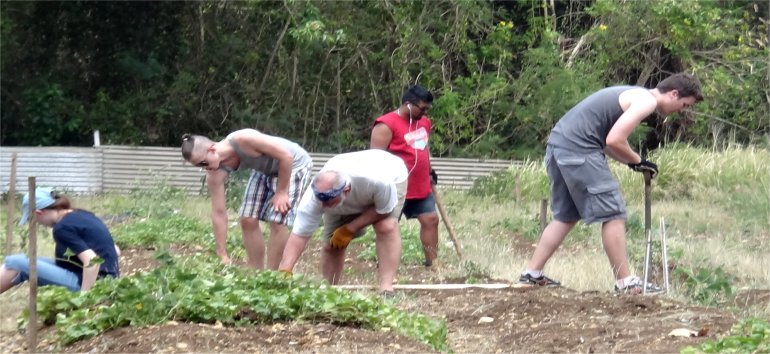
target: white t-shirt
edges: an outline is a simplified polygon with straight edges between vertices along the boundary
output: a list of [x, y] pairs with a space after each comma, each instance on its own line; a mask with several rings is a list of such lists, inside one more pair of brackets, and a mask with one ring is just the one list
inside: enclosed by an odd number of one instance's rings
[[398, 194], [396, 188], [396, 184], [406, 181], [408, 177], [408, 172], [402, 159], [386, 151], [375, 149], [337, 155], [328, 160], [320, 172], [333, 171], [346, 175], [350, 178], [350, 191], [345, 197], [343, 202], [331, 208], [324, 208], [321, 202], [316, 199], [311, 187], [306, 190], [299, 204], [294, 222], [292, 233], [304, 237], [310, 237], [320, 224], [323, 214], [327, 213], [333, 215], [352, 215], [361, 213], [374, 205], [378, 214], [388, 214], [392, 212], [398, 203]]

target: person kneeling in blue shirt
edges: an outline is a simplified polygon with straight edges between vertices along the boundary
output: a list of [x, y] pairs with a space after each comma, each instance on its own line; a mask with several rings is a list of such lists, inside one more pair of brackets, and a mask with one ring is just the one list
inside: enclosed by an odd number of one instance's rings
[[[67, 197], [59, 194], [48, 188], [38, 187], [35, 191], [35, 218], [38, 223], [52, 228], [55, 245], [55, 258], [37, 257], [37, 266], [38, 284], [63, 286], [72, 291], [88, 291], [97, 279], [105, 277], [119, 277], [119, 249], [115, 244], [113, 238], [105, 224], [91, 212], [72, 208]], [[0, 270], [0, 294], [5, 291], [29, 279], [29, 260], [24, 253], [6, 256]], [[22, 203], [23, 213], [20, 224], [24, 224], [29, 217], [29, 194], [25, 194]], [[100, 258], [104, 262], [92, 262], [96, 257]]]

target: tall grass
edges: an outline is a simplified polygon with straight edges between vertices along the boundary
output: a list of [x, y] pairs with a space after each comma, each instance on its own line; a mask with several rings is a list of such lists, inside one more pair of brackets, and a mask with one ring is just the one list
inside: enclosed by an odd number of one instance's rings
[[[767, 256], [769, 250], [768, 239], [770, 233], [770, 150], [755, 148], [729, 147], [720, 151], [677, 145], [657, 151], [648, 158], [658, 164], [661, 174], [653, 181], [652, 206], [652, 234], [658, 238], [660, 218], [665, 220], [669, 249], [676, 258], [670, 261], [682, 267], [713, 269], [721, 266], [727, 273], [737, 275], [736, 286], [770, 287]], [[468, 194], [453, 194], [452, 207], [455, 221], [465, 233], [464, 238], [469, 252], [483, 266], [512, 280], [524, 269], [531, 254], [511, 254], [502, 245], [510, 244], [510, 234], [518, 235], [535, 243], [539, 226], [537, 219], [539, 200], [548, 197], [548, 181], [542, 161], [530, 160], [503, 173], [478, 181]], [[549, 262], [545, 271], [551, 276], [562, 279], [566, 285], [579, 290], [611, 289], [611, 276], [608, 262], [601, 246], [599, 226], [579, 226], [566, 238], [562, 247]], [[628, 209], [627, 238], [631, 266], [640, 274], [644, 248], [643, 180], [641, 175], [632, 171], [622, 164], [610, 162], [611, 170], [619, 182]]]

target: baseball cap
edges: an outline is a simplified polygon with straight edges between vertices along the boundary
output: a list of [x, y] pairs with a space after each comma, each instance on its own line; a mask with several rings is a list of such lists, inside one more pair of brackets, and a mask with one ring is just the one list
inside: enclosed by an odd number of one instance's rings
[[[37, 187], [35, 190], [35, 206], [36, 210], [40, 210], [49, 207], [55, 203], [55, 194], [53, 190], [49, 188], [41, 187]], [[22, 216], [19, 225], [22, 225], [26, 223], [29, 217], [29, 193], [26, 193], [22, 200]]]

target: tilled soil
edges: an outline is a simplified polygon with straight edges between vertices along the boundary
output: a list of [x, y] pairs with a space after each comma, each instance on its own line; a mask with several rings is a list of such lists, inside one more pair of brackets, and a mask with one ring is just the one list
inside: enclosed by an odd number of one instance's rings
[[[736, 320], [733, 314], [719, 309], [689, 306], [664, 297], [618, 295], [608, 292], [577, 292], [567, 288], [511, 288], [502, 289], [424, 290], [402, 290], [394, 305], [409, 312], [418, 312], [447, 321], [450, 348], [457, 353], [498, 353], [507, 352], [530, 353], [550, 352], [591, 353], [617, 352], [652, 353], [676, 352], [688, 345], [694, 345], [727, 333]], [[430, 348], [416, 340], [399, 335], [391, 331], [374, 331], [321, 323], [281, 323], [232, 328], [216, 324], [172, 323], [141, 328], [120, 328], [63, 348], [57, 348], [52, 344], [54, 332], [51, 328], [42, 328], [40, 351], [109, 353], [252, 352], [354, 352], [377, 353], [408, 352], [432, 352]], [[420, 265], [405, 265], [398, 270], [400, 283], [438, 282], [457, 283], [463, 279], [443, 279]], [[123, 274], [129, 274], [155, 266], [152, 250], [130, 249], [123, 252]], [[350, 267], [366, 276], [348, 278], [347, 283], [373, 284], [375, 265], [350, 259]], [[25, 340], [21, 333], [1, 333], [4, 339], [0, 345], [0, 352], [18, 352], [27, 350]], [[737, 302], [768, 304], [770, 291], [753, 290], [735, 298]], [[678, 328], [701, 331], [702, 337], [674, 337], [667, 334]], [[197, 249], [178, 249], [180, 253], [201, 251]], [[303, 264], [304, 269], [314, 268], [315, 264]], [[317, 259], [316, 255], [307, 254], [306, 258]]]

